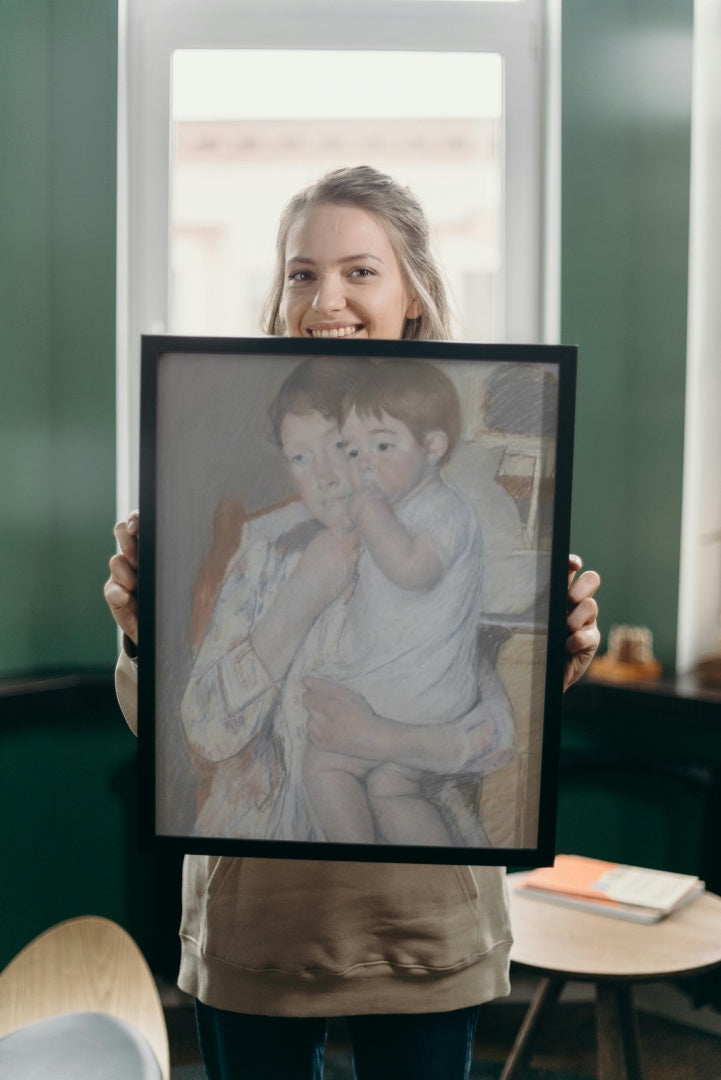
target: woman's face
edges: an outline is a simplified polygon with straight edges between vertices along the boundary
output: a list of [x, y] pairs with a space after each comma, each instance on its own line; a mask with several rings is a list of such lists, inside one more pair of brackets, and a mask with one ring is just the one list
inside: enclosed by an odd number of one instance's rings
[[321, 524], [328, 526], [341, 522], [347, 515], [348, 499], [351, 491], [347, 460], [337, 423], [318, 412], [314, 411], [303, 415], [287, 413], [280, 425], [280, 436], [284, 455], [287, 459], [291, 478], [307, 510]]
[[401, 337], [406, 319], [420, 316], [422, 308], [405, 281], [396, 255], [385, 229], [375, 217], [359, 207], [327, 203], [311, 208], [298, 217], [289, 230], [286, 246], [285, 282], [281, 306], [288, 336], [299, 337], [366, 338], [397, 339]]

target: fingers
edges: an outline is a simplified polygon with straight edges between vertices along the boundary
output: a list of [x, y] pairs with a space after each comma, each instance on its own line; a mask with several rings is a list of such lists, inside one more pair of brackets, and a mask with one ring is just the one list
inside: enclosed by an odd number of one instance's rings
[[109, 561], [110, 576], [104, 586], [104, 596], [113, 617], [120, 629], [137, 645], [138, 637], [137, 608], [137, 576], [138, 554], [139, 515], [137, 510], [130, 513], [127, 519], [116, 524], [113, 531], [121, 552], [113, 555]]
[[569, 556], [569, 578], [566, 649], [568, 657], [565, 674], [564, 689], [576, 682], [588, 668], [600, 643], [600, 633], [597, 625], [598, 605], [594, 597], [601, 583], [600, 576], [594, 571], [586, 571], [575, 577], [582, 566], [582, 560], [576, 555]]
[[306, 676], [303, 681], [305, 688], [305, 697], [319, 705], [323, 703], [324, 701], [328, 703], [346, 698], [348, 692], [338, 685], [316, 676]]
[[360, 703], [365, 705], [365, 699], [355, 691], [349, 688], [316, 676], [308, 675], [302, 680], [308, 691], [323, 697], [341, 702], [347, 705]]
[[135, 592], [137, 589], [137, 573], [136, 569], [137, 561], [134, 565], [124, 554], [114, 554], [109, 561], [110, 580], [116, 583], [129, 592]]
[[586, 626], [590, 626], [595, 625], [598, 615], [598, 604], [592, 595], [588, 595], [572, 606], [568, 612], [567, 617], [567, 632], [570, 634], [575, 632]]
[[132, 566], [137, 568], [138, 556], [139, 512], [135, 510], [129, 514], [127, 519], [116, 524], [113, 530], [116, 539], [122, 553]]
[[570, 588], [577, 572], [581, 570], [583, 563], [580, 556], [573, 554], [569, 554], [568, 579], [568, 588]]
[[104, 595], [114, 620], [123, 632], [137, 645], [138, 639], [137, 605], [135, 596], [111, 577], [104, 585]]
[[601, 578], [597, 572], [591, 570], [583, 572], [577, 579], [572, 580], [569, 572], [569, 584], [568, 597], [570, 610], [574, 605], [578, 605], [586, 599], [594, 596], [601, 584]]
[[591, 625], [584, 626], [578, 630], [568, 635], [566, 641], [566, 652], [571, 655], [580, 654], [589, 654], [589, 659], [595, 653], [600, 643], [600, 632], [595, 623]]

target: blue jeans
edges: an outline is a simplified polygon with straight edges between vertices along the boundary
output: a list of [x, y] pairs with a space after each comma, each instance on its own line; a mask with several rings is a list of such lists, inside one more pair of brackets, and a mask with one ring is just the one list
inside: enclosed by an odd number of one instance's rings
[[[208, 1080], [321, 1080], [327, 1032], [326, 1018], [293, 1018], [258, 1016], [222, 1011], [196, 1001], [196, 1014], [201, 1053]], [[355, 1016], [348, 1018], [356, 1080], [467, 1080], [471, 1066], [473, 1042], [479, 1006], [455, 1011], [438, 1013]]]

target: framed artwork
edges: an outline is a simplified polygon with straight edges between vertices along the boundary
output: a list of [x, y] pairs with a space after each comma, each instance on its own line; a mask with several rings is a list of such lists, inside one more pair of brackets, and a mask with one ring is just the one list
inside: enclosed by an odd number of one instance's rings
[[139, 595], [139, 734], [142, 845], [211, 854], [402, 862], [540, 865], [553, 861], [565, 634], [576, 350], [565, 346], [450, 344], [434, 342], [152, 337], [142, 343]]

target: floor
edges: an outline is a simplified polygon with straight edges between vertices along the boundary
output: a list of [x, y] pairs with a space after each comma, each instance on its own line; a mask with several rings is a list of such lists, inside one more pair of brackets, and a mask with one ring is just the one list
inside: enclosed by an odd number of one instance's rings
[[[721, 1037], [639, 1011], [639, 1029], [644, 1076], [649, 1080], [721, 1080]], [[593, 1003], [589, 1000], [560, 1002], [541, 1032], [533, 1060], [533, 1065], [588, 1077], [595, 1076], [595, 1037]], [[483, 1007], [478, 1031], [476, 1055], [480, 1059], [502, 1062], [506, 1058], [525, 1013], [525, 1001], [502, 1002]], [[191, 1064], [199, 1059], [192, 1006], [176, 1001], [166, 1007], [172, 1065]], [[331, 1039], [340, 1045], [345, 1041], [345, 1033], [341, 1022], [331, 1028]]]

